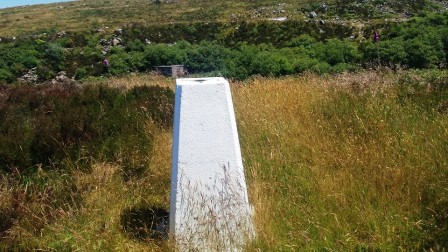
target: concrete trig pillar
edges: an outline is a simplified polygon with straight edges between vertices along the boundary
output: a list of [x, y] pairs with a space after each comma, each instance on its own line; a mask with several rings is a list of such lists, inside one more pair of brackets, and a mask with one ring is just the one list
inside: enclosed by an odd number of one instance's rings
[[197, 251], [240, 251], [248, 241], [254, 237], [251, 209], [249, 204], [240, 147], [229, 84], [224, 78], [201, 78], [197, 79], [177, 79], [175, 102], [174, 128], [170, 204], [169, 236], [175, 239], [177, 250], [182, 251], [190, 250]]

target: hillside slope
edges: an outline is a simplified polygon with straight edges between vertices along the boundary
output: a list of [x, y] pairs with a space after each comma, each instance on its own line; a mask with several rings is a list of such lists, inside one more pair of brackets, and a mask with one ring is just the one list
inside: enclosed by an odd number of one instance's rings
[[194, 0], [167, 0], [163, 1], [139, 0], [120, 1], [116, 0], [84, 0], [71, 2], [43, 5], [26, 6], [14, 8], [0, 9], [0, 37], [8, 37], [17, 36], [21, 34], [51, 29], [58, 31], [74, 31], [103, 28], [108, 27], [112, 30], [130, 23], [157, 24], [165, 24], [182, 22], [237, 21], [254, 21], [283, 18], [298, 20], [308, 19], [314, 17], [313, 11], [316, 15], [314, 19], [331, 20], [373, 19], [396, 18], [401, 19], [409, 17], [423, 11], [438, 11], [446, 9], [448, 5], [447, 1], [432, 0], [428, 1], [403, 1], [399, 0], [387, 1], [333, 0], [322, 2], [307, 0], [295, 1], [291, 0], [275, 1], [262, 0], [258, 1], [242, 1], [230, 0], [216, 1]]

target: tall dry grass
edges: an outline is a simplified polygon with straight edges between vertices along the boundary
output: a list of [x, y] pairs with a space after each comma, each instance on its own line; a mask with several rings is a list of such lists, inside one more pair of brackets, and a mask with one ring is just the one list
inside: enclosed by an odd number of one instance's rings
[[[270, 79], [256, 79], [248, 83], [237, 85], [233, 89], [244, 160], [249, 179], [251, 198], [255, 205], [259, 239], [252, 247], [264, 250], [407, 250], [436, 249], [448, 246], [446, 235], [448, 212], [447, 196], [448, 188], [447, 178], [448, 174], [447, 136], [448, 122], [446, 115], [423, 108], [420, 103], [405, 97], [412, 93], [405, 94], [401, 85], [412, 89], [412, 83], [400, 83], [407, 74], [384, 71], [323, 77], [308, 75], [296, 78]], [[420, 78], [410, 74], [415, 80]]]
[[[144, 218], [138, 215], [140, 210], [158, 207], [168, 209], [169, 196], [170, 166], [171, 132], [149, 121], [146, 129], [154, 136], [155, 147], [149, 155], [152, 159], [151, 164], [140, 178], [128, 181], [124, 180], [120, 165], [109, 163], [96, 163], [89, 172], [82, 171], [74, 172], [71, 176], [78, 190], [77, 195], [82, 198], [81, 203], [68, 209], [57, 208], [52, 210], [59, 215], [55, 220], [48, 221], [42, 220], [43, 224], [40, 230], [35, 230], [28, 228], [25, 220], [19, 220], [3, 237], [5, 247], [0, 246], [0, 251], [10, 251], [11, 249], [24, 250], [66, 251], [167, 251], [172, 247], [169, 242], [154, 240], [149, 236], [149, 230], [142, 230], [134, 229], [126, 230], [122, 221], [126, 213], [137, 214], [136, 218]], [[2, 202], [7, 199], [7, 190], [2, 190]], [[23, 214], [29, 221], [33, 221], [28, 212]], [[143, 232], [143, 237], [136, 238], [134, 233]], [[33, 206], [22, 205], [28, 211], [33, 210]], [[45, 205], [42, 201], [40, 206], [44, 209]], [[144, 224], [147, 220], [140, 219]]]
[[[251, 203], [255, 210], [256, 240], [248, 246], [248, 251], [312, 251], [319, 250], [340, 251], [363, 250], [441, 250], [447, 247], [448, 207], [448, 112], [441, 109], [448, 98], [443, 88], [438, 88], [446, 79], [446, 72], [429, 78], [417, 73], [383, 71], [325, 76], [306, 75], [276, 79], [257, 78], [244, 82], [232, 82], [232, 90]], [[29, 230], [26, 223], [35, 219], [22, 219], [1, 235], [0, 248], [92, 251], [168, 251], [174, 249], [169, 241], [155, 241], [149, 236], [136, 236], [123, 229], [123, 214], [151, 207], [169, 209], [169, 195], [172, 131], [149, 121], [145, 129], [154, 139], [150, 165], [142, 176], [127, 181], [122, 178], [119, 164], [98, 162], [89, 172], [79, 170], [70, 177], [79, 189], [76, 193], [82, 203], [66, 208], [62, 207], [53, 210], [58, 217], [50, 221], [42, 221], [42, 229]], [[174, 80], [157, 76], [134, 75], [126, 77], [103, 80], [110, 85], [124, 89], [147, 84], [174, 87]], [[14, 206], [24, 212], [44, 207], [44, 201], [36, 201], [33, 206], [15, 205], [11, 191], [14, 186], [5, 176], [0, 187], [0, 213], [10, 214]]]

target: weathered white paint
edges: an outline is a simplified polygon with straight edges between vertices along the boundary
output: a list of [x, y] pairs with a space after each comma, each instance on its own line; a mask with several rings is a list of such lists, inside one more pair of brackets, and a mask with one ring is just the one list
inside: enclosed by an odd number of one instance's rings
[[188, 250], [211, 251], [238, 251], [242, 249], [246, 241], [254, 235], [240, 148], [229, 83], [223, 78], [202, 78], [198, 79], [177, 79], [175, 103], [172, 167], [170, 203], [170, 236], [176, 240], [177, 249], [181, 251]]

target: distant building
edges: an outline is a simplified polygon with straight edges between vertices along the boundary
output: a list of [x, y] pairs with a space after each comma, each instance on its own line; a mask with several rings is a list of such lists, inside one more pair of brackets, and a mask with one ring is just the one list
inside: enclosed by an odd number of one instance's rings
[[185, 71], [184, 65], [167, 65], [165, 66], [155, 66], [155, 71], [166, 76], [175, 77], [175, 78], [183, 76], [186, 74], [186, 69]]

